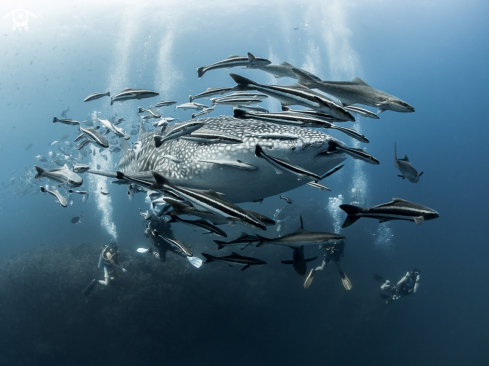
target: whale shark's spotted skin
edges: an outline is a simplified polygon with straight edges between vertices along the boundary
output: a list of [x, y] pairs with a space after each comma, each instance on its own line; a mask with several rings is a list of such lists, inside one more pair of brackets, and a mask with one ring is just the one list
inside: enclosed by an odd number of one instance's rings
[[[139, 138], [142, 147], [138, 154], [129, 149], [123, 156], [118, 169], [125, 173], [134, 173], [155, 170], [177, 185], [200, 189], [211, 189], [225, 194], [226, 199], [235, 203], [253, 201], [266, 197], [282, 193], [305, 184], [309, 180], [298, 180], [295, 176], [287, 174], [277, 174], [270, 164], [254, 155], [256, 144], [260, 144], [266, 153], [280, 159], [288, 159], [291, 163], [321, 175], [345, 160], [346, 156], [341, 153], [317, 156], [328, 149], [328, 141], [333, 140], [342, 145], [343, 143], [324, 133], [312, 129], [279, 125], [250, 119], [242, 120], [229, 116], [219, 116], [198, 119], [206, 124], [201, 129], [217, 131], [232, 135], [244, 141], [236, 144], [210, 143], [198, 143], [182, 139], [167, 140], [161, 147], [156, 149], [153, 136], [158, 132], [143, 133]], [[245, 170], [230, 166], [208, 162], [201, 162], [198, 160], [214, 160], [239, 161], [255, 166], [257, 170]], [[282, 133], [298, 135], [298, 139], [294, 140], [289, 139], [261, 138], [252, 136], [260, 133]], [[179, 164], [165, 157], [165, 155], [171, 155], [180, 160]]]

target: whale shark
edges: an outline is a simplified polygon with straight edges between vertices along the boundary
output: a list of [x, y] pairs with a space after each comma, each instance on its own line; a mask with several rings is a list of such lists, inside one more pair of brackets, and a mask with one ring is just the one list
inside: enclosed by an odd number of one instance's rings
[[[121, 139], [122, 156], [118, 166], [119, 172], [152, 180], [151, 171], [156, 171], [175, 185], [193, 189], [212, 190], [224, 194], [225, 199], [233, 203], [250, 202], [280, 194], [306, 184], [309, 180], [300, 180], [293, 174], [277, 174], [274, 168], [266, 161], [255, 156], [256, 145], [260, 144], [264, 151], [271, 154], [275, 157], [289, 162], [321, 176], [345, 160], [346, 156], [339, 148], [336, 153], [327, 153], [331, 145], [347, 146], [344, 143], [322, 132], [311, 129], [292, 126], [285, 126], [251, 119], [241, 120], [229, 116], [198, 118], [203, 124], [202, 129], [233, 136], [243, 141], [241, 143], [231, 144], [216, 143], [214, 139], [207, 142], [178, 139], [169, 139], [157, 148], [154, 137], [160, 134], [159, 130], [149, 132], [141, 125], [137, 142], [131, 148], [125, 140]], [[299, 138], [293, 140], [274, 138], [280, 134], [293, 134]], [[112, 173], [107, 174], [90, 170], [90, 173], [117, 177]], [[175, 123], [176, 127], [189, 121]], [[177, 159], [166, 159], [169, 154]], [[242, 169], [245, 165], [250, 169]]]

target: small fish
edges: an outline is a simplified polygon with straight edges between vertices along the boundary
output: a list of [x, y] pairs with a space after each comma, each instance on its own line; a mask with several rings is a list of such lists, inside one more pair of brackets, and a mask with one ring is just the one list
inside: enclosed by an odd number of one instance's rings
[[70, 119], [59, 119], [55, 116], [53, 119], [53, 123], [59, 122], [68, 125], [74, 125], [72, 126], [80, 125], [80, 123], [81, 122]]
[[83, 185], [83, 179], [79, 175], [74, 172], [70, 170], [65, 163], [62, 168], [47, 171], [37, 166], [34, 166], [37, 172], [35, 178], [37, 179], [45, 177], [49, 179], [53, 180], [57, 182], [61, 185], [65, 184], [71, 187], [77, 187]]
[[288, 204], [292, 204], [293, 202], [293, 200], [288, 197], [280, 195], [279, 194], [279, 198], [285, 200]]
[[74, 164], [72, 170], [77, 173], [83, 173], [89, 170], [91, 168], [88, 165], [84, 164]]
[[92, 101], [103, 97], [105, 96], [109, 96], [110, 98], [110, 91], [106, 93], [95, 93], [91, 94], [84, 99], [84, 102]]
[[48, 193], [56, 197], [57, 201], [58, 202], [59, 202], [62, 207], [67, 207], [67, 202], [66, 198], [62, 195], [61, 195], [59, 191], [54, 189], [50, 190], [42, 186], [40, 188], [41, 192], [46, 193]]
[[412, 183], [416, 183], [418, 182], [420, 177], [423, 173], [424, 172], [418, 173], [417, 171], [414, 167], [410, 162], [406, 154], [404, 158], [400, 159], [397, 158], [396, 143], [395, 145], [395, 154], [394, 163], [396, 167], [400, 170], [402, 174], [398, 176], [404, 179], [406, 178]]
[[71, 110], [68, 108], [70, 108], [69, 106], [66, 110], [62, 111], [61, 116], [63, 117], [61, 118], [65, 118], [67, 117], [67, 113]]
[[109, 195], [109, 192], [101, 187], [100, 193], [103, 195]]
[[36, 158], [35, 159], [38, 161], [43, 162], [47, 162], [47, 160], [44, 156], [40, 155], [38, 155], [34, 157]]
[[33, 143], [29, 143], [25, 148], [25, 150], [29, 150], [33, 145]]
[[225, 97], [221, 98], [212, 98], [211, 101], [213, 105], [221, 105], [238, 106], [256, 103], [261, 103], [262, 101], [258, 99], [250, 97], [236, 97], [232, 98], [228, 97]]
[[81, 219], [83, 216], [81, 212], [80, 216], [73, 216], [71, 219], [71, 223], [76, 224], [74, 225], [81, 223]]

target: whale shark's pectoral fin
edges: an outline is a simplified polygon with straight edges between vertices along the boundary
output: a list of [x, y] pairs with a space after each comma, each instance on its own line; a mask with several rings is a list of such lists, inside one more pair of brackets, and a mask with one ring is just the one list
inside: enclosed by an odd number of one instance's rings
[[398, 175], [398, 177], [402, 177], [400, 178], [404, 179], [406, 178], [402, 175]]
[[424, 172], [419, 173], [418, 176], [417, 174], [418, 178], [422, 175], [425, 173]]
[[419, 216], [419, 217], [414, 218], [414, 222], [417, 224], [415, 225], [419, 225], [424, 221], [424, 217], [423, 216]]
[[249, 265], [251, 264], [249, 264], [245, 266], [240, 270], [243, 271], [251, 266]]

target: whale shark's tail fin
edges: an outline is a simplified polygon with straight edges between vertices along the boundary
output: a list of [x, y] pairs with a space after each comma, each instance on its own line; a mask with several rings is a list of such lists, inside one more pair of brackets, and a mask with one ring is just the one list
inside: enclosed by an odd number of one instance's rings
[[343, 222], [342, 228], [345, 228], [351, 225], [358, 220], [361, 216], [356, 215], [362, 213], [364, 209], [360, 207], [348, 204], [343, 204], [339, 206], [339, 207], [348, 214], [347, 219], [346, 217], [344, 224]]

